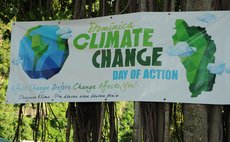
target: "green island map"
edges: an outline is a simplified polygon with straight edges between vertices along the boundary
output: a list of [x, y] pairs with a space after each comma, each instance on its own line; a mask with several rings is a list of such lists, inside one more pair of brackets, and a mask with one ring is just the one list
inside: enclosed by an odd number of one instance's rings
[[184, 57], [180, 57], [180, 60], [186, 70], [186, 74], [187, 80], [189, 83], [189, 89], [191, 93], [191, 97], [196, 97], [202, 93], [202, 91], [212, 91], [215, 80], [216, 75], [210, 72], [207, 68], [208, 64], [210, 63], [214, 63], [215, 61], [215, 57], [214, 55], [216, 51], [216, 46], [213, 40], [211, 40], [211, 36], [207, 35], [206, 29], [198, 26], [190, 26], [182, 19], [178, 19], [175, 23], [175, 27], [176, 33], [172, 36], [173, 40], [175, 46], [178, 42], [187, 42], [189, 46], [195, 49], [192, 55]]

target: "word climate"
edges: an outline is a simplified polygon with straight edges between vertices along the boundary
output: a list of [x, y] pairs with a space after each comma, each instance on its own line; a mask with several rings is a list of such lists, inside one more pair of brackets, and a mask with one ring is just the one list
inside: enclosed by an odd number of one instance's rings
[[76, 48], [82, 50], [88, 48], [94, 50], [95, 52], [92, 57], [92, 64], [97, 68], [123, 67], [135, 66], [138, 64], [144, 66], [161, 66], [162, 63], [159, 59], [162, 53], [163, 49], [162, 47], [153, 47], [152, 36], [153, 38], [154, 28], [136, 28], [132, 22], [128, 23], [122, 22], [119, 24], [112, 23], [107, 26], [101, 26], [94, 22], [89, 25], [88, 33], [81, 33], [75, 37], [73, 43]]

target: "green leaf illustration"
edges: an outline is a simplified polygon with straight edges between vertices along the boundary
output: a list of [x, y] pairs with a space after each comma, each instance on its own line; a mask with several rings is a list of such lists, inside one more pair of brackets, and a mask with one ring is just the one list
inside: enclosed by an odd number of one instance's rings
[[189, 89], [192, 94], [192, 97], [196, 97], [201, 94], [202, 91], [212, 91], [215, 80], [216, 75], [211, 73], [210, 72], [207, 68], [208, 64], [210, 63], [214, 63], [215, 59], [214, 53], [216, 52], [216, 47], [214, 41], [210, 39], [212, 38], [206, 32], [205, 28], [192, 26], [188, 26], [188, 25], [184, 20], [180, 19], [177, 19], [175, 25], [176, 23], [176, 32], [172, 37], [175, 45], [178, 42], [187, 42], [189, 46], [194, 48], [195, 52], [191, 55], [186, 57], [180, 57], [181, 62], [184, 66], [186, 70], [186, 76], [189, 83]]

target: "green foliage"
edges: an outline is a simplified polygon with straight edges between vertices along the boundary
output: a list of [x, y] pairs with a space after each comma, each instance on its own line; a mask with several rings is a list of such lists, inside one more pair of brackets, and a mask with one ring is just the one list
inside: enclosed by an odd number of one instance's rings
[[10, 0], [4, 1], [6, 0], [0, 0], [1, 4], [0, 5], [1, 12], [0, 10], [0, 21], [4, 23], [5, 24], [9, 23], [14, 17], [17, 12], [18, 12], [17, 9], [17, 2], [13, 1], [15, 0]]
[[16, 129], [15, 120], [17, 120], [17, 115], [16, 111], [13, 106], [8, 105], [3, 102], [1, 102], [0, 105], [0, 115], [1, 113], [0, 118], [0, 137], [2, 137], [9, 140], [13, 138], [14, 137], [15, 129]]
[[[65, 141], [65, 137], [66, 123], [65, 112], [67, 108], [67, 103], [58, 103], [46, 104], [44, 103], [42, 108], [40, 108], [39, 112], [40, 116], [38, 136], [38, 140], [41, 140], [43, 134], [43, 140], [48, 141]], [[23, 115], [22, 122], [20, 126], [20, 139], [23, 140], [33, 140], [34, 132], [36, 128], [35, 124], [36, 114], [36, 108], [33, 109], [33, 106], [30, 104], [26, 104], [23, 108]], [[17, 115], [15, 109], [10, 112], [15, 112], [15, 117], [9, 116], [10, 120], [12, 119], [11, 124], [8, 123], [4, 125], [1, 125], [4, 129], [1, 130], [1, 126], [0, 128], [0, 132], [4, 132], [4, 135], [0, 135], [1, 136], [10, 140], [12, 140], [14, 136], [16, 128], [12, 128], [9, 130], [12, 130], [8, 132], [7, 126], [10, 127], [16, 127], [17, 125], [16, 120], [17, 122]], [[6, 123], [6, 121], [8, 120], [0, 121], [0, 125], [2, 121], [3, 122]], [[1, 119], [1, 114], [0, 117]]]
[[134, 103], [132, 102], [118, 102], [117, 105], [117, 109], [118, 125], [118, 138], [119, 142], [127, 142], [132, 141], [133, 137], [133, 132], [134, 116]]
[[23, 117], [21, 128], [21, 133], [20, 131], [21, 135], [20, 136], [22, 140], [32, 140], [33, 138], [33, 132], [31, 128], [32, 125], [33, 127], [33, 119], [30, 118], [32, 117], [25, 116], [27, 117]]
[[51, 19], [54, 20], [58, 19], [59, 20], [68, 19], [72, 19], [73, 17], [73, 13], [72, 8], [73, 10], [74, 1], [72, 0], [53, 0], [51, 6], [53, 7], [50, 10], [52, 11], [52, 15], [48, 18], [51, 20]]
[[36, 1], [26, 0], [20, 1], [9, 0], [7, 1], [1, 2], [0, 9], [5, 9], [0, 11], [0, 17], [1, 21], [5, 23], [9, 23], [14, 17], [18, 21], [34, 21], [53, 20], [72, 19], [73, 11], [72, 11], [74, 3], [72, 0], [42, 0]]
[[215, 79], [216, 75], [211, 73], [210, 72], [207, 68], [208, 64], [210, 63], [214, 63], [215, 58], [214, 54], [216, 50], [216, 47], [214, 42], [211, 38], [206, 32], [204, 28], [191, 26], [190, 28], [184, 20], [176, 20], [176, 32], [173, 36], [174, 43], [181, 42], [187, 42], [190, 47], [194, 47], [196, 50], [191, 56], [185, 57], [180, 57], [181, 61], [184, 66], [186, 70], [186, 73], [187, 79], [190, 85], [189, 87], [191, 94], [192, 92], [192, 97], [197, 97], [203, 91], [211, 91], [215, 82]]
[[13, 137], [15, 129], [15, 120], [17, 120], [17, 110], [14, 106], [5, 104], [5, 100], [6, 90], [8, 82], [7, 79], [9, 75], [9, 39], [4, 37], [4, 33], [8, 30], [10, 29], [8, 23], [7, 25], [2, 22], [0, 22], [0, 137], [3, 137], [7, 139], [11, 139]]
[[[11, 27], [12, 21], [19, 21], [30, 20], [28, 21], [37, 20], [47, 20], [64, 19], [68, 19], [72, 18], [72, 10], [71, 12], [72, 0], [66, 1], [58, 0], [54, 0], [51, 4], [46, 1], [31, 1], [27, 0], [19, 1], [14, 1], [10, 0], [0, 5], [0, 9], [5, 9], [0, 11], [0, 136], [6, 139], [13, 140], [15, 132], [17, 126], [18, 112], [18, 105], [9, 105], [5, 103], [7, 84], [8, 84], [10, 53], [10, 39]], [[39, 131], [39, 139], [41, 139], [42, 132], [45, 126], [46, 132], [46, 141], [65, 141], [65, 137], [66, 121], [65, 114], [67, 107], [67, 103], [59, 103], [57, 104], [51, 104], [48, 110], [48, 114], [40, 120]], [[33, 131], [35, 127], [35, 115], [26, 115], [28, 108], [32, 108], [31, 104], [26, 104], [28, 105], [24, 106], [22, 123], [20, 125], [20, 140], [33, 140]], [[37, 111], [33, 109], [31, 110], [34, 114]], [[52, 107], [52, 112], [50, 111]]]
[[65, 141], [65, 133], [67, 122], [65, 115], [67, 108], [68, 104], [66, 103], [54, 103], [50, 104], [48, 117], [47, 120], [47, 126], [48, 132], [47, 141], [54, 141], [54, 140], [59, 142], [60, 141]]
[[[9, 24], [5, 25], [4, 23], [0, 22], [0, 80], [1, 78], [0, 83], [1, 83], [0, 85], [4, 85], [4, 83], [2, 82], [7, 81], [4, 79], [8, 78], [9, 72], [9, 56], [10, 58], [9, 53], [10, 53], [9, 50], [10, 50], [9, 45], [9, 38], [5, 37], [4, 34], [9, 30], [10, 30]], [[3, 88], [7, 86], [1, 86], [0, 88], [2, 89], [6, 89], [5, 88]]]
[[[134, 103], [132, 102], [117, 102], [115, 106], [116, 106], [116, 124], [118, 135], [118, 141], [121, 142], [128, 142], [132, 141], [133, 137], [133, 133], [134, 115]], [[109, 121], [109, 113], [106, 112], [105, 115], [105, 120], [103, 126], [103, 132], [102, 141], [110, 141], [109, 138], [109, 130], [110, 126]]]

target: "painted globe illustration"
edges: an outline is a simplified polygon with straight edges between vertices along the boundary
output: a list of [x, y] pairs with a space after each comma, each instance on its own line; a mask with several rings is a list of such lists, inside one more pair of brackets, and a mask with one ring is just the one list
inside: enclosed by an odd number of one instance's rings
[[41, 25], [34, 27], [30, 28], [21, 40], [20, 42], [19, 57], [22, 61], [22, 67], [25, 73], [32, 79], [39, 79], [43, 78], [48, 79], [50, 78], [59, 72], [64, 64], [69, 54], [69, 49], [68, 45], [67, 38], [63, 38], [59, 31], [61, 31], [59, 27], [55, 25]]

